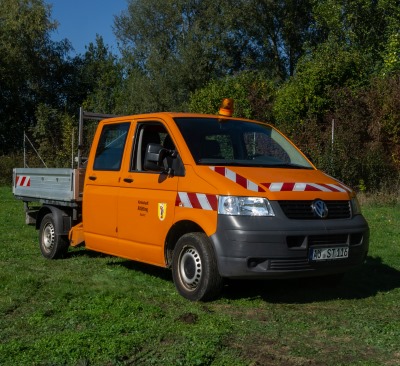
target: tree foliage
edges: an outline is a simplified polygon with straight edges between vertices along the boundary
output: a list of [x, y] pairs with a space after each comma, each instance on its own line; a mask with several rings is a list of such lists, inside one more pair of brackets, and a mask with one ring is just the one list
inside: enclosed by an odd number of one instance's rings
[[79, 87], [85, 92], [85, 100], [82, 104], [85, 110], [111, 114], [115, 113], [119, 96], [122, 79], [122, 66], [118, 61], [116, 56], [112, 54], [104, 43], [102, 37], [97, 35], [96, 39], [96, 43], [90, 43], [82, 60], [82, 64], [79, 71], [80, 79], [80, 83]]
[[328, 112], [332, 103], [331, 92], [339, 87], [355, 87], [367, 83], [385, 61], [383, 55], [387, 55], [386, 68], [395, 69], [395, 61], [389, 61], [391, 53], [396, 44], [396, 37], [392, 35], [397, 23], [397, 36], [400, 30], [400, 17], [390, 12], [395, 9], [396, 0], [373, 2], [365, 0], [340, 1], [334, 0], [325, 0], [316, 2], [314, 8], [315, 26], [322, 39], [320, 43], [301, 58], [296, 68], [296, 73], [279, 91], [275, 108], [276, 117], [279, 123], [295, 127], [298, 122], [302, 123], [309, 115], [318, 118]]
[[309, 47], [316, 44], [318, 40], [318, 33], [315, 32], [312, 1], [307, 0], [303, 1], [289, 0], [284, 1], [280, 0], [252, 0], [248, 1], [243, 1], [240, 8], [240, 24], [242, 29], [242, 33], [245, 34], [256, 58], [256, 69], [269, 70], [270, 75], [276, 76], [283, 81], [289, 76], [293, 75], [297, 63], [305, 51], [305, 44]]
[[208, 0], [186, 1], [130, 0], [128, 10], [116, 19], [116, 33], [123, 46], [124, 61], [128, 71], [125, 89], [131, 100], [125, 107], [137, 111], [139, 107], [143, 111], [178, 109], [185, 109], [189, 94], [213, 80], [247, 70], [260, 70], [267, 78], [282, 80], [293, 72], [296, 62], [303, 53], [303, 42], [311, 42], [313, 33], [308, 31], [312, 22], [310, 2], [258, 0]]
[[12, 151], [15, 146], [21, 146], [23, 130], [34, 124], [36, 107], [40, 103], [59, 106], [64, 94], [62, 90], [66, 71], [62, 59], [65, 54], [69, 49], [69, 45], [67, 41], [57, 43], [50, 40], [50, 32], [55, 29], [56, 24], [50, 21], [50, 8], [41, 0], [0, 0], [0, 7], [0, 141], [0, 153], [6, 153]]
[[320, 45], [313, 55], [309, 57], [304, 57], [298, 65], [295, 75], [284, 85], [280, 89], [277, 94], [277, 98], [274, 107], [274, 114], [278, 125], [289, 132], [297, 128], [299, 124], [303, 124], [310, 118], [315, 118], [321, 121], [326, 114], [330, 112], [333, 104], [333, 95], [338, 88], [343, 87], [354, 87], [367, 81], [368, 75], [368, 58], [366, 55], [354, 50], [347, 50], [336, 44], [325, 43]]
[[191, 95], [189, 107], [190, 111], [196, 113], [216, 114], [220, 106], [221, 102], [224, 98], [234, 98], [234, 116], [264, 121], [271, 121], [273, 117], [272, 114], [272, 107], [275, 96], [275, 90], [276, 86], [261, 73], [257, 72], [243, 72], [234, 76], [228, 76], [221, 80], [212, 80], [203, 88], [198, 90]]
[[[242, 67], [242, 54], [236, 40], [229, 31], [228, 23], [234, 16], [235, 6], [227, 6], [228, 2], [224, 0], [212, 1], [208, 0], [187, 2], [183, 0], [176, 1], [138, 0], [131, 0], [129, 4], [128, 11], [116, 19], [117, 35], [124, 45], [123, 53], [128, 72], [126, 88], [134, 93], [131, 95], [134, 111], [137, 107], [134, 100], [137, 95], [141, 101], [140, 106], [146, 111], [157, 109], [163, 110], [180, 108], [187, 98], [187, 93], [195, 90], [213, 77], [218, 77]], [[147, 103], [139, 96], [145, 94]]]
[[356, 90], [346, 87], [338, 88], [332, 98], [332, 111], [324, 116], [324, 123], [309, 119], [306, 123], [293, 133], [293, 136], [317, 165], [322, 169], [343, 180], [354, 187], [371, 190], [394, 189], [398, 188], [400, 166], [399, 151], [400, 104], [398, 98], [400, 83], [400, 75], [395, 78], [388, 78], [384, 79], [376, 78], [368, 85], [361, 87]]
[[77, 136], [77, 131], [73, 119], [66, 113], [50, 107], [40, 103], [36, 111], [36, 124], [30, 130], [36, 144], [36, 149], [40, 157], [44, 159], [45, 164], [50, 167], [55, 166], [62, 167], [71, 166], [71, 157], [74, 153], [72, 150], [74, 142], [76, 146]]

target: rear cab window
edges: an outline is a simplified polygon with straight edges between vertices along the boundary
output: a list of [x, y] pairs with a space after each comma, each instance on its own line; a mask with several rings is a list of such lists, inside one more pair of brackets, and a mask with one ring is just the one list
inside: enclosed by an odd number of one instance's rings
[[129, 122], [125, 122], [121, 123], [104, 125], [101, 134], [97, 148], [94, 161], [93, 170], [106, 171], [119, 171], [121, 167], [122, 159], [130, 124]]

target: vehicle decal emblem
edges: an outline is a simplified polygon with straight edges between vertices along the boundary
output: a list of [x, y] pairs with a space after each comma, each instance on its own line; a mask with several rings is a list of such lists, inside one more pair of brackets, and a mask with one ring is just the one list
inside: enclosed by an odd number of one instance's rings
[[242, 176], [227, 168], [223, 167], [216, 167], [210, 166], [210, 169], [216, 172], [234, 182], [238, 184], [244, 188], [255, 192], [265, 192], [265, 190], [261, 187], [255, 183], [248, 179]]
[[158, 217], [160, 221], [163, 221], [165, 219], [167, 211], [167, 203], [158, 203]]
[[328, 208], [325, 202], [321, 200], [316, 200], [312, 203], [311, 207], [315, 215], [321, 218], [327, 218], [328, 214]]
[[180, 207], [200, 209], [214, 211], [218, 210], [218, 199], [216, 195], [199, 193], [185, 192], [177, 192], [176, 203], [175, 205]]

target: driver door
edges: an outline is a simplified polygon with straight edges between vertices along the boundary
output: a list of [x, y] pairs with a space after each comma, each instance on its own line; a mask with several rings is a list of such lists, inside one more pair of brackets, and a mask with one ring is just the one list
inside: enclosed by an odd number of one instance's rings
[[[173, 223], [174, 219], [175, 204], [179, 177], [160, 172], [145, 170], [144, 165], [145, 152], [149, 143], [164, 144], [171, 144], [172, 138], [163, 122], [158, 120], [145, 120], [137, 123], [135, 134], [133, 152], [129, 167], [124, 172], [121, 180], [118, 201], [118, 235], [120, 243], [126, 257], [136, 260], [161, 266], [165, 266], [164, 249], [167, 234]], [[170, 147], [174, 147], [173, 143]]]

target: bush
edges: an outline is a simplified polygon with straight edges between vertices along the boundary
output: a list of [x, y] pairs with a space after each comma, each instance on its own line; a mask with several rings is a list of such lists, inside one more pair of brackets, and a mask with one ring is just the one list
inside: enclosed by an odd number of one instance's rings
[[[301, 121], [299, 113], [297, 120], [279, 123], [280, 128], [291, 137], [304, 152], [309, 156], [316, 166], [341, 180], [347, 184], [362, 191], [374, 192], [383, 190], [394, 192], [399, 188], [400, 164], [400, 101], [398, 97], [400, 90], [400, 75], [391, 75], [383, 79], [371, 79], [369, 86], [327, 88], [326, 95], [330, 102], [328, 111], [303, 115]], [[334, 121], [333, 132], [331, 122]], [[334, 140], [332, 144], [332, 131]]]

